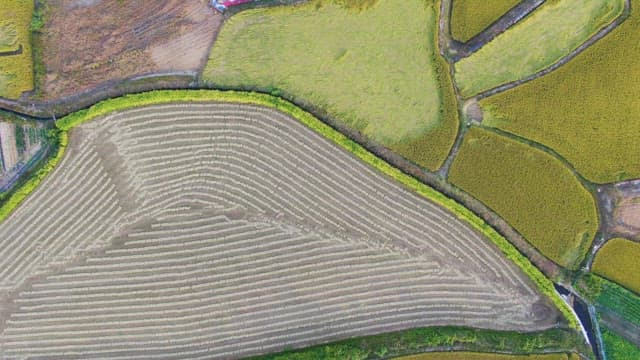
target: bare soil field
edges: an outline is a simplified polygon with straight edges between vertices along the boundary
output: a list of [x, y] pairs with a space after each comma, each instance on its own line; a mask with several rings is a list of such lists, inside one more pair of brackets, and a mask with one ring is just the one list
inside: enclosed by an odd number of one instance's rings
[[46, 355], [47, 359], [103, 358], [190, 358], [231, 359], [311, 345], [338, 339], [416, 327], [450, 325], [529, 331], [551, 328], [558, 323], [558, 312], [515, 265], [504, 258], [499, 249], [449, 212], [410, 191], [356, 159], [352, 155], [295, 120], [274, 110], [248, 105], [211, 103], [159, 105], [118, 112], [72, 129], [69, 149], [57, 168], [25, 202], [0, 225], [0, 353], [10, 359]]
[[137, 75], [159, 72], [188, 71], [198, 71], [203, 67], [222, 21], [222, 16], [208, 7], [206, 0], [183, 1], [179, 0], [153, 1], [131, 0], [53, 0], [47, 2], [48, 19], [43, 31], [42, 42], [42, 56], [46, 70], [46, 75], [41, 88], [43, 99], [55, 99], [87, 90], [109, 80], [123, 79]]
[[623, 237], [635, 240], [640, 242], [640, 180], [631, 180], [615, 184], [602, 186], [599, 192], [599, 200], [605, 221], [604, 228], [610, 237]]

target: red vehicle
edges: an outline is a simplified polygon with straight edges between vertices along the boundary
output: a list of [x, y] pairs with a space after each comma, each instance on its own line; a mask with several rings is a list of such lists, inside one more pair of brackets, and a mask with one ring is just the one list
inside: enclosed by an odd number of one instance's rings
[[212, 6], [216, 9], [221, 12], [223, 12], [229, 7], [238, 5], [254, 1], [255, 0], [211, 0], [211, 6]]

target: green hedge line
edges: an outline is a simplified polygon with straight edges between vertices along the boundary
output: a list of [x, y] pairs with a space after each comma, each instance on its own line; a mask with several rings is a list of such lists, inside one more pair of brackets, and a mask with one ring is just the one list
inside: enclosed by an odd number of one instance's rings
[[340, 146], [349, 151], [365, 162], [423, 196], [448, 209], [461, 219], [465, 221], [478, 231], [486, 236], [498, 246], [506, 257], [518, 265], [533, 281], [541, 292], [550, 298], [567, 320], [571, 328], [578, 329], [578, 324], [570, 309], [562, 299], [557, 295], [552, 282], [548, 279], [523, 255], [509, 242], [475, 214], [460, 204], [414, 178], [401, 172], [345, 136], [319, 120], [312, 115], [289, 102], [273, 96], [259, 93], [245, 92], [206, 90], [161, 90], [129, 95], [100, 102], [90, 108], [76, 112], [58, 120], [56, 124], [61, 130], [66, 131], [86, 121], [117, 111], [148, 105], [175, 102], [209, 102], [214, 101], [261, 105], [274, 108], [295, 118]]

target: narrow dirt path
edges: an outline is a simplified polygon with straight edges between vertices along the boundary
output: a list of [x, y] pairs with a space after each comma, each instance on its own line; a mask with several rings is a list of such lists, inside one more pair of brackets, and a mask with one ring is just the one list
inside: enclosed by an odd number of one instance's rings
[[459, 46], [456, 56], [454, 57], [454, 61], [470, 56], [496, 37], [504, 32], [524, 18], [543, 4], [545, 0], [523, 0], [493, 23], [487, 28], [472, 38], [467, 42]]
[[640, 328], [614, 313], [604, 310], [600, 310], [601, 319], [601, 323], [637, 346], [640, 347]]
[[611, 23], [593, 35], [576, 49], [549, 67], [527, 77], [501, 85], [492, 89], [485, 91], [473, 97], [477, 101], [516, 87], [525, 83], [536, 79], [556, 70], [568, 62], [602, 38], [611, 32], [626, 20], [630, 14], [630, 0], [625, 0], [625, 7], [622, 14]]

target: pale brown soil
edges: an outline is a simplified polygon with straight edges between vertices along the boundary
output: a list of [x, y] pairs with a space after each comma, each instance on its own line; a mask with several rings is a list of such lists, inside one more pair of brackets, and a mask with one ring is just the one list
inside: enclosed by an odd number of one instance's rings
[[60, 98], [88, 90], [110, 80], [117, 80], [143, 74], [179, 71], [198, 71], [204, 66], [212, 43], [222, 22], [222, 16], [208, 7], [206, 0], [167, 0], [157, 1], [127, 0], [53, 0], [48, 2], [48, 18], [42, 38], [43, 60], [47, 71], [41, 91], [43, 98], [47, 100]]
[[640, 180], [631, 180], [604, 187], [599, 191], [600, 205], [603, 211], [604, 223], [604, 227], [608, 238], [617, 237], [624, 237], [633, 240], [640, 241]]

